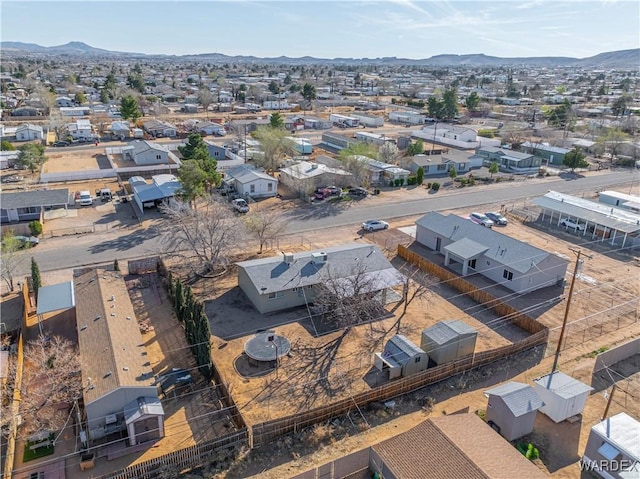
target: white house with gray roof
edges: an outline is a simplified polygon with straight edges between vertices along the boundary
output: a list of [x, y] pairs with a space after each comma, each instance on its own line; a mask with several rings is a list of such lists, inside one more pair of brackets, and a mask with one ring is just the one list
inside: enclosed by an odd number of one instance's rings
[[240, 165], [225, 171], [223, 181], [226, 186], [231, 187], [240, 195], [244, 197], [256, 198], [275, 197], [277, 193], [278, 180], [263, 171], [253, 169], [246, 165]]
[[465, 276], [478, 273], [516, 293], [526, 293], [545, 287], [562, 284], [566, 274], [568, 260], [493, 230], [473, 223], [469, 220], [453, 214], [446, 216], [436, 212], [430, 212], [417, 221], [416, 241], [421, 244], [445, 256], [444, 265]]
[[531, 386], [519, 382], [511, 381], [488, 390], [484, 393], [488, 400], [485, 419], [489, 425], [494, 425], [502, 436], [509, 441], [513, 441], [533, 431], [537, 410], [544, 406], [544, 402], [540, 399]]
[[169, 164], [169, 151], [165, 146], [145, 140], [137, 140], [122, 149], [126, 158], [131, 159], [137, 165], [142, 165]]
[[476, 151], [475, 156], [482, 158], [485, 166], [490, 166], [493, 162], [497, 162], [501, 171], [519, 174], [529, 174], [538, 172], [542, 163], [542, 159], [530, 153], [520, 152], [508, 149], [492, 146], [480, 146]]
[[28, 141], [39, 140], [43, 139], [43, 129], [41, 126], [30, 124], [25, 124], [17, 127], [15, 137], [16, 135], [16, 141]]
[[412, 131], [412, 137], [418, 138], [429, 141], [450, 146], [461, 149], [474, 149], [480, 145], [477, 139], [477, 134], [475, 130], [460, 126], [441, 123], [433, 123], [435, 124], [425, 126], [420, 130]]
[[405, 278], [374, 245], [346, 244], [319, 251], [288, 254], [237, 263], [238, 271], [238, 285], [260, 313], [269, 313], [313, 303], [315, 288], [330, 278], [334, 281], [343, 280], [347, 282], [358, 275], [366, 285], [359, 285], [369, 293], [385, 290], [404, 284]]

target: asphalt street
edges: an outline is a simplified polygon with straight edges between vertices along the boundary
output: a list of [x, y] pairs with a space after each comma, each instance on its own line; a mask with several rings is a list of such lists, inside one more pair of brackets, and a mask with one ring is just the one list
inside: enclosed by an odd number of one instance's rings
[[[305, 233], [327, 228], [344, 226], [353, 224], [355, 229], [363, 221], [371, 218], [389, 220], [431, 212], [462, 208], [478, 209], [483, 204], [507, 203], [539, 196], [551, 190], [567, 193], [599, 190], [616, 185], [639, 183], [640, 171], [621, 170], [600, 175], [559, 178], [543, 182], [518, 182], [497, 188], [467, 189], [445, 194], [434, 193], [431, 198], [371, 205], [364, 204], [352, 209], [347, 203], [311, 205], [286, 211], [290, 218], [287, 232], [291, 234]], [[34, 256], [42, 271], [71, 268], [85, 265], [137, 258], [162, 253], [164, 232], [157, 226], [129, 228], [100, 233], [44, 239], [36, 248], [19, 253], [25, 257], [17, 271], [16, 277], [28, 274], [30, 257]]]

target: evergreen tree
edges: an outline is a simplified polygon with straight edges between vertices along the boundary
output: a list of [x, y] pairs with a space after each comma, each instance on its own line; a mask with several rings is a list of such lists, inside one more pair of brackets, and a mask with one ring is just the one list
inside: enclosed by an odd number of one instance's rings
[[31, 261], [31, 275], [33, 286], [35, 297], [37, 302], [39, 288], [42, 286], [40, 273], [38, 264], [32, 256]]

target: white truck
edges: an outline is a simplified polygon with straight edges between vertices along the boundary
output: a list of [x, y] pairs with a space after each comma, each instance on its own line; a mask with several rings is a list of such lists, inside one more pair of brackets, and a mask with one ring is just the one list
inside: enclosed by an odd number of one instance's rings
[[240, 213], [247, 213], [249, 210], [249, 206], [247, 202], [243, 199], [241, 198], [237, 198], [232, 201], [232, 205], [235, 210]]

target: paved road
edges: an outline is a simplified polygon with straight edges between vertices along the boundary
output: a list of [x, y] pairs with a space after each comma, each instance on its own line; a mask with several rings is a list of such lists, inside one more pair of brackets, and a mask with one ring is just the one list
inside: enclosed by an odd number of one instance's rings
[[[349, 207], [347, 203], [336, 205], [327, 204], [298, 208], [287, 213], [290, 217], [288, 232], [295, 234], [333, 227], [358, 224], [367, 219], [374, 218], [390, 220], [403, 217], [423, 214], [428, 212], [461, 208], [480, 209], [480, 205], [512, 202], [541, 195], [550, 189], [566, 193], [596, 190], [614, 185], [637, 183], [640, 179], [640, 172], [624, 170], [574, 179], [557, 179], [540, 182], [520, 182], [498, 185], [494, 188], [463, 189], [451, 194], [439, 193], [429, 198], [367, 206], [366, 203], [355, 208]], [[24, 252], [25, 259], [16, 276], [27, 274], [29, 267], [28, 257], [32, 256], [36, 259], [42, 271], [61, 269], [90, 264], [141, 257], [160, 253], [162, 249], [162, 230], [156, 226], [115, 230], [109, 232], [47, 239], [34, 249]]]

